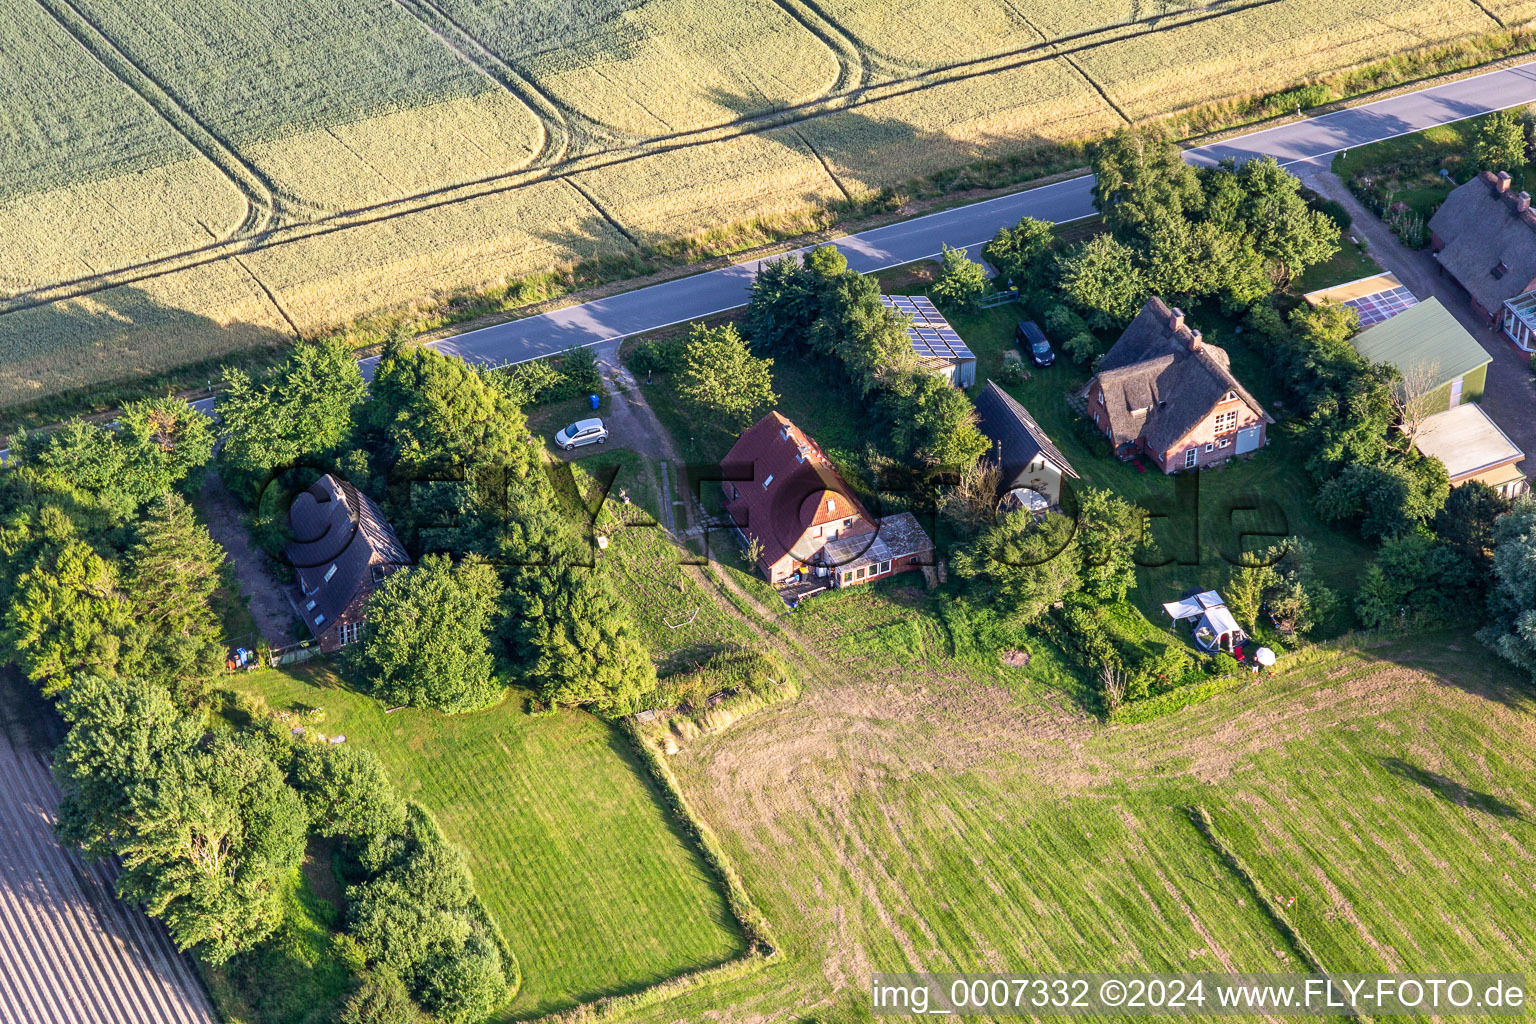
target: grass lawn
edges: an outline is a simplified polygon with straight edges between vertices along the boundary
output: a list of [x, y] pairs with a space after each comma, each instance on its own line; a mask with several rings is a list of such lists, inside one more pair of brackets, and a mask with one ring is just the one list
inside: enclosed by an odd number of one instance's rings
[[[1472, 154], [1478, 127], [1486, 120], [1485, 116], [1439, 126], [1349, 150], [1334, 157], [1331, 166], [1334, 173], [1346, 180], [1363, 176], [1387, 183], [1393, 191], [1395, 200], [1404, 202], [1427, 221], [1454, 186], [1471, 179], [1478, 172]], [[1505, 168], [1513, 176], [1515, 192], [1536, 187], [1536, 166], [1529, 162], [1519, 167]], [[1441, 177], [1440, 170], [1446, 170], [1448, 177]]]
[[[1106, 727], [950, 682], [940, 665], [875, 676], [833, 660], [836, 681], [688, 747], [674, 763], [692, 803], [717, 831], [780, 938], [785, 960], [765, 971], [619, 1016], [634, 1021], [812, 1019], [829, 1023], [871, 1020], [866, 986], [872, 971], [1309, 971], [1310, 964], [1253, 894], [1295, 903], [1281, 912], [1329, 972], [1536, 969], [1529, 880], [1536, 869], [1536, 722], [1530, 685], [1514, 685], [1484, 651], [1458, 648], [1455, 635], [1434, 635], [1359, 650], [1321, 651], [1282, 664], [1278, 672], [1151, 724]], [[1193, 821], [1200, 806], [1250, 875], [1227, 863]]]
[[636, 991], [680, 972], [720, 963], [739, 954], [743, 942], [722, 897], [691, 844], [663, 811], [624, 738], [603, 722], [579, 711], [531, 718], [522, 711], [526, 695], [515, 692], [494, 709], [458, 717], [406, 708], [389, 714], [374, 700], [349, 688], [321, 662], [311, 662], [288, 671], [263, 670], [234, 678], [235, 685], [279, 710], [297, 703], [324, 708], [323, 730], [378, 753], [403, 793], [430, 809], [450, 839], [467, 849], [480, 895], [519, 958], [524, 987], [501, 1019], [520, 1019], [563, 1009], [602, 995]]
[[1320, 289], [1332, 287], [1382, 273], [1382, 268], [1363, 247], [1350, 241], [1350, 232], [1345, 230], [1341, 239], [1340, 251], [1330, 260], [1310, 267], [1290, 283], [1288, 290], [1298, 297]]
[[[1236, 461], [1221, 469], [1168, 477], [1144, 460], [1145, 473], [1112, 457], [1105, 445], [1086, 445], [1080, 418], [1067, 399], [1087, 383], [1088, 374], [1062, 354], [1050, 368], [1032, 368], [1029, 381], [1008, 388], [1046, 430], [1081, 477], [1074, 485], [1106, 488], [1162, 517], [1153, 521], [1152, 534], [1158, 545], [1154, 560], [1169, 564], [1138, 569], [1138, 586], [1130, 597], [1153, 621], [1161, 624], [1161, 605], [1193, 586], [1220, 587], [1227, 579], [1230, 557], [1275, 542], [1265, 537], [1243, 539], [1243, 534], [1295, 534], [1316, 544], [1318, 571], [1329, 585], [1350, 594], [1373, 551], [1371, 546], [1320, 521], [1312, 509], [1313, 484], [1302, 466], [1305, 456], [1284, 424], [1285, 412], [1270, 386], [1262, 353], [1252, 351], [1230, 322], [1203, 309], [1190, 318], [1210, 342], [1228, 348], [1235, 374], [1281, 422], [1270, 430], [1270, 444], [1247, 461]], [[1014, 326], [1025, 314], [1019, 305], [1010, 304], [951, 321], [978, 357], [977, 385], [996, 375], [1005, 352], [1012, 348]], [[1330, 631], [1338, 633], [1349, 626], [1349, 610], [1344, 607]]]

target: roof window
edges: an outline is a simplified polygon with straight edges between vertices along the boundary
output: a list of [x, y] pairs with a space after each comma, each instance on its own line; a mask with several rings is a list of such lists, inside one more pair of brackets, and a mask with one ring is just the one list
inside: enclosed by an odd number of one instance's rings
[[322, 625], [325, 621], [326, 617], [323, 613], [315, 616], [314, 620], [314, 624], [317, 626]]
[[316, 606], [316, 602], [313, 598], [307, 602], [306, 607], [306, 611], [313, 611]]
[[1494, 266], [1490, 272], [1492, 277], [1497, 280], [1502, 278], [1508, 270], [1507, 266], [1502, 260]]
[[762, 484], [763, 489], [767, 489], [774, 479], [774, 474], [769, 474]]
[[827, 498], [827, 511], [832, 512], [836, 510], [836, 506], [834, 498]]
[[337, 572], [337, 563], [332, 563], [326, 571], [323, 578], [323, 582], [329, 582]]

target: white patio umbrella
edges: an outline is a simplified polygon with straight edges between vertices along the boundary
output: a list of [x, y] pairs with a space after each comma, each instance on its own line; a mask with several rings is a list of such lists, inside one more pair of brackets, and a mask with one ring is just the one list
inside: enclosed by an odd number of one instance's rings
[[1273, 666], [1276, 661], [1276, 655], [1272, 650], [1266, 647], [1261, 647], [1255, 652], [1254, 659], [1260, 665], [1266, 667]]

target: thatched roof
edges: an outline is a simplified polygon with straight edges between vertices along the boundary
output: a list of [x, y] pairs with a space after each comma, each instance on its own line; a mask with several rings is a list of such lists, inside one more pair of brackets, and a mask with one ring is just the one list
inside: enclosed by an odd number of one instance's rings
[[1170, 309], [1160, 298], [1151, 297], [1101, 362], [1098, 376], [1116, 446], [1141, 438], [1152, 451], [1165, 452], [1205, 418], [1229, 392], [1234, 394], [1267, 423], [1274, 421], [1251, 394], [1232, 375], [1227, 351], [1202, 340], [1199, 333], [1183, 323], [1182, 312]]
[[1511, 194], [1508, 174], [1498, 175], [1486, 171], [1452, 191], [1428, 223], [1431, 230], [1444, 244], [1437, 256], [1442, 266], [1458, 280], [1487, 312], [1496, 313], [1504, 301], [1526, 291], [1536, 276], [1536, 213], [1529, 208], [1529, 196]]

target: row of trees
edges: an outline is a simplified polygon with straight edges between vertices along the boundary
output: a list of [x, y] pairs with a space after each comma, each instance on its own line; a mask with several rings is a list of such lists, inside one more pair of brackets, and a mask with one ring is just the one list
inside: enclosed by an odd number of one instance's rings
[[71, 728], [55, 757], [55, 772], [64, 791], [58, 827], [61, 838], [79, 845], [91, 856], [120, 857], [119, 894], [163, 921], [176, 944], [216, 966], [259, 945], [281, 925], [310, 835], [337, 840], [343, 871], [349, 878], [347, 932], [355, 940], [367, 975], [348, 1010], [359, 1023], [380, 1019], [355, 1012], [379, 990], [398, 990], [400, 1020], [419, 1020], [417, 1006], [446, 1022], [480, 1021], [506, 997], [508, 984], [501, 942], [479, 902], [461, 853], [446, 844], [419, 808], [408, 812], [379, 761], [367, 750], [291, 738], [270, 718], [256, 716], [244, 731], [210, 731], [208, 718], [178, 704], [166, 687], [131, 679], [83, 675], [60, 697], [59, 710]]
[[848, 269], [845, 257], [833, 246], [820, 246], [807, 253], [803, 260], [792, 255], [769, 263], [756, 280], [745, 320], [754, 350], [764, 356], [821, 360], [839, 370], [851, 394], [871, 405], [881, 428], [870, 433], [890, 439], [890, 457], [930, 466], [969, 467], [986, 450], [987, 442], [975, 425], [975, 411], [965, 394], [918, 365], [907, 330], [907, 318], [881, 303], [878, 280]]

